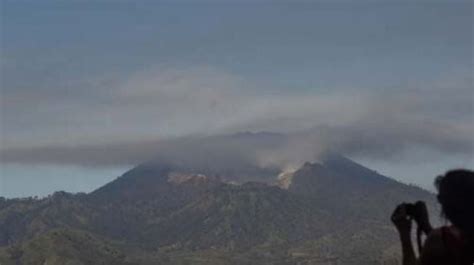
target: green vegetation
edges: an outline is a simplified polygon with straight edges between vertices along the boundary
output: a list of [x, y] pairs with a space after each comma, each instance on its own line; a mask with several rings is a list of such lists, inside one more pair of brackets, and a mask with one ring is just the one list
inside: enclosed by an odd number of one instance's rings
[[169, 181], [169, 173], [178, 170], [160, 167], [141, 166], [90, 194], [72, 194], [58, 192], [44, 199], [0, 199], [0, 265], [21, 264], [75, 265], [86, 264], [128, 264], [224, 265], [263, 264], [286, 265], [292, 264], [307, 265], [338, 264], [397, 264], [399, 252], [396, 234], [388, 219], [393, 206], [402, 201], [426, 200], [433, 209], [434, 202], [433, 195], [415, 187], [405, 185], [389, 179], [341, 157], [328, 159], [324, 164], [307, 164], [296, 172], [287, 176], [290, 184], [283, 189], [274, 185], [252, 182], [240, 185], [227, 184], [216, 177], [207, 177], [200, 175], [179, 176], [179, 181]]
[[0, 264], [11, 265], [17, 264], [34, 265], [40, 264], [57, 265], [80, 265], [84, 264], [97, 265], [113, 264], [120, 265], [131, 265], [134, 263], [125, 262], [125, 256], [120, 250], [107, 240], [98, 237], [84, 231], [67, 229], [54, 229], [23, 243], [3, 248], [0, 251]]

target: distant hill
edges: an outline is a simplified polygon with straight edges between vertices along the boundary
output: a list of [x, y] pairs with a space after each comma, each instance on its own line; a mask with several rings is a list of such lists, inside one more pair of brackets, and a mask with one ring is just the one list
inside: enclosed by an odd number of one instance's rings
[[223, 168], [194, 168], [182, 165], [148, 162], [136, 167], [110, 183], [89, 194], [73, 194], [58, 192], [44, 199], [0, 199], [0, 264], [212, 264], [396, 264], [399, 251], [396, 233], [389, 221], [390, 214], [396, 203], [425, 200], [433, 210], [435, 203], [433, 194], [416, 187], [406, 185], [381, 175], [340, 155], [331, 154], [323, 157], [320, 162], [307, 163], [295, 171], [282, 174], [271, 169], [262, 169], [252, 166], [230, 170]]
[[35, 237], [22, 243], [0, 249], [0, 264], [5, 265], [28, 264], [102, 264], [127, 265], [134, 265], [135, 263], [125, 261], [125, 255], [121, 250], [112, 243], [95, 235], [80, 230], [64, 229], [54, 229]]

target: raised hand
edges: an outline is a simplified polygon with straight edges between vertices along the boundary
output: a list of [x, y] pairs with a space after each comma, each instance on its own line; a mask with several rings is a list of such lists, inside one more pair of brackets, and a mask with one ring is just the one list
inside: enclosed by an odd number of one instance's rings
[[429, 218], [429, 216], [427, 208], [425, 202], [421, 201], [416, 201], [415, 206], [416, 210], [414, 214], [414, 218], [422, 230], [423, 232], [427, 234], [431, 232], [432, 228]]
[[412, 221], [411, 217], [407, 214], [406, 209], [406, 203], [401, 203], [403, 204], [398, 205], [395, 209], [391, 216], [391, 220], [396, 227], [400, 234], [410, 234], [412, 225]]

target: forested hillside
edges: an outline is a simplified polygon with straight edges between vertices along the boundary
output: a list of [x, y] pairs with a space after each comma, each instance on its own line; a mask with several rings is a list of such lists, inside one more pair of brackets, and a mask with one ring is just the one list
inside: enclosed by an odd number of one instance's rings
[[[389, 222], [390, 211], [397, 203], [405, 201], [426, 200], [433, 209], [434, 202], [432, 194], [415, 187], [394, 181], [339, 155], [328, 155], [319, 163], [306, 163], [298, 170], [275, 177], [273, 182], [251, 182], [239, 183], [238, 179], [212, 170], [205, 171], [155, 163], [148, 163], [138, 166], [112, 182], [89, 194], [73, 194], [58, 192], [46, 198], [38, 199], [2, 199], [0, 203], [0, 264], [177, 264], [336, 264], [396, 264], [399, 251], [396, 233]], [[233, 176], [239, 176], [234, 169]]]

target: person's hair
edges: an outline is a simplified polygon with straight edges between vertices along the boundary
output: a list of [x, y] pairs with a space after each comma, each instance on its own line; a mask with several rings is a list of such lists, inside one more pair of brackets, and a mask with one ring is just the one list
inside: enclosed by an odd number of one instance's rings
[[474, 172], [470, 170], [460, 169], [448, 171], [445, 175], [437, 177], [435, 181], [435, 185], [438, 190], [438, 199], [441, 205], [444, 216], [455, 226], [463, 232], [470, 240], [474, 240]]

